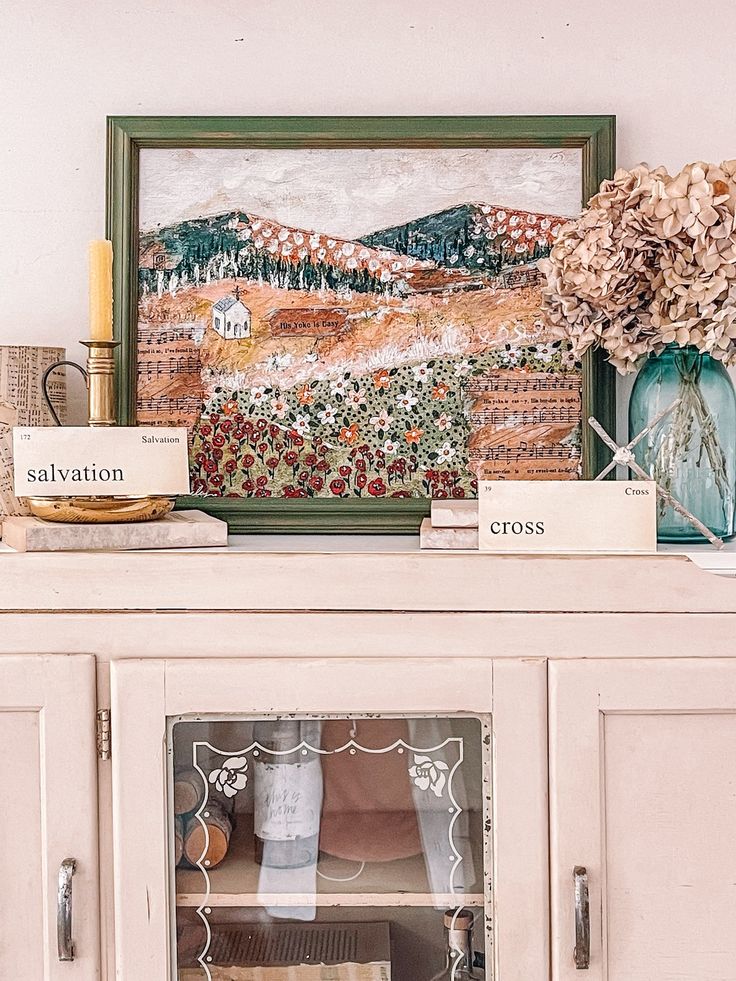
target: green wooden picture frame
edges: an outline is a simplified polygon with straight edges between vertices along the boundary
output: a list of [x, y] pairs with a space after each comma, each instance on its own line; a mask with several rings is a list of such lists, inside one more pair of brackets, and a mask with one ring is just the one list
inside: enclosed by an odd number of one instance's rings
[[[615, 115], [588, 116], [321, 117], [109, 117], [107, 135], [107, 236], [112, 240], [114, 253], [114, 309], [115, 337], [122, 342], [118, 352], [118, 403], [120, 424], [133, 425], [136, 421], [136, 335], [138, 292], [138, 211], [139, 155], [142, 148], [354, 148], [358, 147], [417, 148], [577, 148], [581, 149], [583, 204], [596, 192], [601, 181], [611, 176], [615, 166]], [[186, 497], [178, 499], [178, 508], [199, 508], [226, 520], [232, 533], [273, 532], [318, 533], [414, 533], [430, 510], [428, 498], [385, 498], [380, 500], [311, 498], [307, 499]], [[615, 381], [613, 369], [598, 352], [584, 356], [583, 369], [583, 420], [593, 413], [609, 432], [615, 423]], [[584, 423], [582, 437], [583, 477], [592, 478], [605, 464], [604, 448]]]

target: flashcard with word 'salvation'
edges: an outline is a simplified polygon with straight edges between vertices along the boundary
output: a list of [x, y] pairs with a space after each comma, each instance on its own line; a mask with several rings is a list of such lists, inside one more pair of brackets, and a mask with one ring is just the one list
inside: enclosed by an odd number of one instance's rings
[[20, 497], [115, 496], [178, 495], [189, 493], [189, 472], [186, 429], [166, 427], [114, 427], [15, 427], [13, 432], [14, 484], [15, 494]]

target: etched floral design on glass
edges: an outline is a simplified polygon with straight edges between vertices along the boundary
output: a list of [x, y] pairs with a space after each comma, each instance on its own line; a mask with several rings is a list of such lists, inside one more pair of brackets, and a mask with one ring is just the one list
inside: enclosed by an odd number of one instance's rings
[[414, 754], [414, 765], [409, 768], [409, 773], [414, 783], [422, 791], [430, 790], [438, 798], [442, 797], [447, 780], [446, 772], [449, 768], [447, 764], [440, 760], [434, 761], [430, 757]]
[[208, 777], [209, 783], [214, 784], [215, 788], [229, 798], [233, 797], [240, 791], [245, 789], [248, 780], [246, 772], [248, 765], [246, 757], [232, 757], [224, 761], [221, 768], [212, 770]]

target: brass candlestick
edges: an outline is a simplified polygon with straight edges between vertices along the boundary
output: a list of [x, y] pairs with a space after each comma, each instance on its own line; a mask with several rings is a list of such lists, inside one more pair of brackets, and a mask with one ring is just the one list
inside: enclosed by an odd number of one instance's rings
[[[47, 521], [96, 524], [149, 521], [157, 519], [170, 512], [174, 504], [174, 498], [165, 496], [128, 497], [114, 496], [76, 497], [33, 497], [26, 499], [32, 514]], [[80, 371], [86, 379], [88, 398], [88, 426], [93, 427], [116, 426], [115, 349], [120, 345], [119, 341], [94, 339], [80, 342], [88, 349], [86, 370], [74, 361], [61, 361], [51, 366], [43, 375], [42, 388], [47, 405], [56, 424], [61, 424], [48, 396], [47, 381], [52, 371], [59, 366], [68, 365]]]
[[88, 394], [88, 425], [92, 427], [109, 426], [116, 426], [115, 367], [115, 350], [121, 342], [110, 340], [89, 340], [80, 342], [88, 349], [86, 377]]

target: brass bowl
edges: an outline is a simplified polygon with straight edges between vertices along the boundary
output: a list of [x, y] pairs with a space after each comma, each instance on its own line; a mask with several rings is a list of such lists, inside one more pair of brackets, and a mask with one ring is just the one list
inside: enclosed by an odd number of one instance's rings
[[174, 497], [160, 496], [143, 497], [31, 497], [26, 499], [29, 509], [33, 515], [46, 521], [53, 522], [92, 524], [101, 524], [151, 521], [161, 518], [171, 511], [175, 502]]

